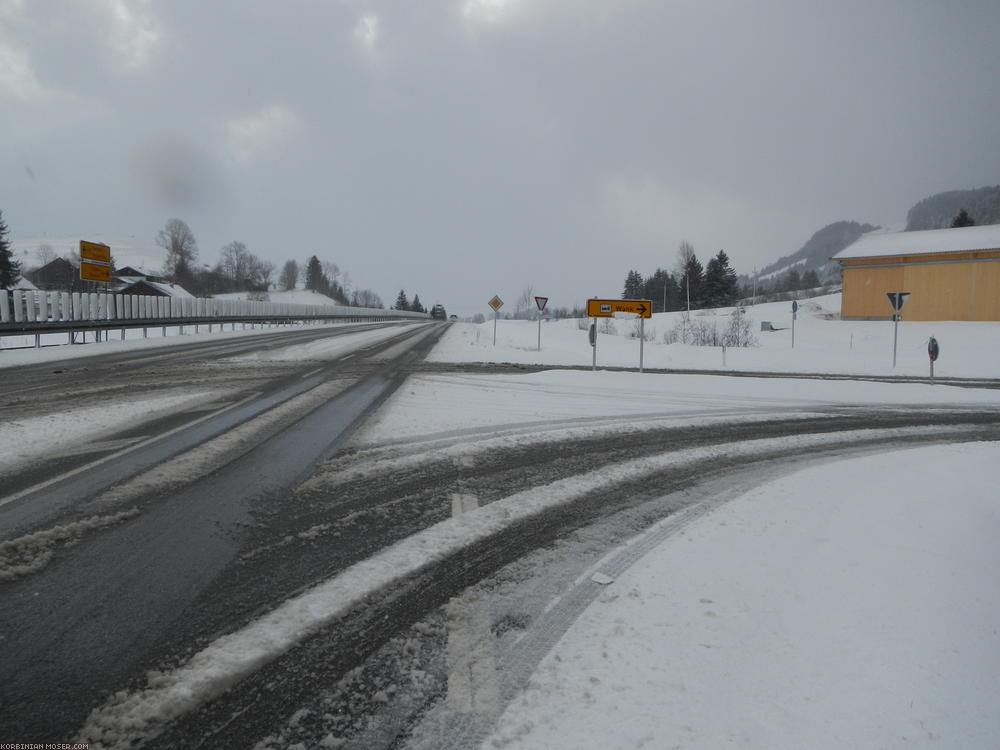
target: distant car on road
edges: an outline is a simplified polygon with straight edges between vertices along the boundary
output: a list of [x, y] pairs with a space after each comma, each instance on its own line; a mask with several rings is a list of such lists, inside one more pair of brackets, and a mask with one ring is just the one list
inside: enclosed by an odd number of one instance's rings
[[447, 316], [445, 308], [440, 304], [435, 304], [432, 308], [430, 314], [433, 319], [446, 320]]

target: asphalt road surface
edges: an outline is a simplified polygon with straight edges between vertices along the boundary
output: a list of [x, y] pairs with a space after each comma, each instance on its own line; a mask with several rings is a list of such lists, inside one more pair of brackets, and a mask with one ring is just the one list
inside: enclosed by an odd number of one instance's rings
[[[173, 668], [219, 636], [235, 631], [308, 587], [453, 514], [455, 496], [476, 495], [480, 506], [522, 490], [643, 457], [703, 446], [720, 446], [717, 456], [594, 493], [470, 545], [382, 591], [214, 699], [180, 716], [147, 742], [146, 746], [227, 748], [311, 746], [404, 747], [411, 731], [449, 697], [449, 605], [524, 561], [575, 538], [595, 555], [656, 520], [682, 514], [696, 501], [812, 461], [887, 449], [882, 438], [858, 436], [857, 430], [916, 427], [904, 440], [912, 444], [1000, 438], [1000, 415], [993, 411], [835, 408], [805, 417], [789, 412], [760, 413], [761, 420], [699, 427], [664, 427], [618, 436], [613, 444], [591, 436], [532, 446], [494, 449], [466, 464], [402, 443], [391, 450], [409, 459], [385, 469], [385, 453], [350, 446], [349, 433], [415, 369], [445, 326], [399, 326], [399, 337], [335, 361], [246, 365], [233, 364], [231, 348], [194, 346], [155, 352], [155, 359], [99, 359], [38, 368], [28, 394], [6, 381], [0, 388], [0, 406], [25, 413], [58, 407], [73, 373], [85, 367], [94, 398], [141, 387], [168, 389], [211, 382], [227, 389], [226, 402], [207, 412], [177, 414], [109, 437], [119, 439], [142, 436], [124, 456], [119, 449], [66, 457], [4, 478], [0, 523], [8, 571], [23, 566], [0, 585], [0, 742], [66, 742], [77, 736], [89, 713], [116, 692], [145, 686], [148, 672]], [[473, 707], [456, 713], [429, 746], [474, 747], [492, 716]], [[787, 447], [756, 456], [727, 455], [724, 446], [775, 437], [833, 435], [824, 446]], [[491, 638], [548, 616], [541, 611], [486, 622]], [[529, 675], [545, 640], [509, 674], [500, 698], [514, 690], [513, 677]], [[289, 341], [263, 335], [255, 346], [281, 346]], [[330, 330], [301, 332], [304, 338], [341, 334]], [[559, 627], [548, 627], [546, 639], [558, 637]], [[232, 347], [254, 347], [242, 339]]]

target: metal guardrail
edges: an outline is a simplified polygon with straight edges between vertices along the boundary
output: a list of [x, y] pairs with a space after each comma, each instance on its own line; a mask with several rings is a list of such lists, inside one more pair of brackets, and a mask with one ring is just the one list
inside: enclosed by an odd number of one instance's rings
[[430, 320], [429, 314], [384, 309], [205, 298], [178, 298], [100, 293], [72, 293], [17, 290], [9, 294], [0, 293], [0, 339], [5, 336], [35, 335], [36, 347], [42, 334], [69, 333], [71, 343], [76, 333], [114, 330], [145, 329], [158, 327], [193, 326], [233, 324], [274, 324], [307, 321], [373, 322], [395, 320]]

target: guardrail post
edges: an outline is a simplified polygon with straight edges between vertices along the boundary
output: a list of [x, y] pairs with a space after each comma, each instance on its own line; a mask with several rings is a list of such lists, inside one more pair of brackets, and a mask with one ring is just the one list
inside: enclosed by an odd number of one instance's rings
[[23, 292], [20, 290], [15, 290], [12, 295], [13, 299], [14, 317], [14, 322], [24, 322]]

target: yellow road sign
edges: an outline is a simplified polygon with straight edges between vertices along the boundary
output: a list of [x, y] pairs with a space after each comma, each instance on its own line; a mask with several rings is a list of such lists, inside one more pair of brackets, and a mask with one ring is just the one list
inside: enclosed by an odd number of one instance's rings
[[111, 263], [111, 249], [108, 245], [80, 240], [80, 253], [81, 259], [101, 263]]
[[611, 300], [587, 299], [587, 317], [613, 317], [615, 313], [628, 313], [635, 314], [643, 318], [651, 318], [652, 303], [647, 300]]
[[494, 296], [488, 303], [494, 311], [498, 311], [502, 307], [504, 303], [498, 296]]
[[111, 282], [111, 270], [109, 266], [83, 261], [80, 267], [80, 276], [82, 280], [100, 282]]

